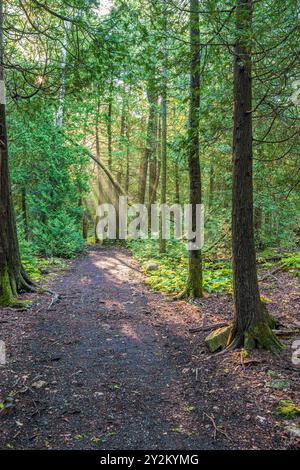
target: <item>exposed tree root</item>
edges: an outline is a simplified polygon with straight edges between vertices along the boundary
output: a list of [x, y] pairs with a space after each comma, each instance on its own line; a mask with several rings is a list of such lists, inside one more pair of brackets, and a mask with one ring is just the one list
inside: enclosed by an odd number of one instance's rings
[[8, 270], [3, 273], [0, 282], [1, 293], [0, 300], [0, 306], [18, 309], [27, 309], [30, 302], [16, 299], [16, 295], [26, 292], [37, 292], [37, 287], [29, 277], [22, 266], [18, 275], [9, 274]]
[[255, 349], [264, 349], [276, 354], [280, 353], [284, 348], [284, 346], [276, 336], [276, 327], [278, 323], [267, 311], [263, 304], [263, 319], [260, 321], [251, 325], [243, 331], [239, 331], [236, 324], [224, 326], [210, 333], [205, 340], [205, 341], [212, 353], [220, 349], [227, 351], [239, 348], [243, 348], [248, 351]]
[[187, 286], [184, 290], [177, 294], [172, 296], [172, 300], [176, 301], [181, 300], [189, 300], [189, 301], [193, 300], [197, 298], [201, 298], [203, 297], [203, 293], [195, 292], [192, 286]]

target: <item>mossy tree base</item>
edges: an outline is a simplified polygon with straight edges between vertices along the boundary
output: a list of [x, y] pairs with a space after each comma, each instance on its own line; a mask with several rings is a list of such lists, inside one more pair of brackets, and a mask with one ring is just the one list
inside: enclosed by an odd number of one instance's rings
[[198, 282], [194, 282], [188, 281], [186, 288], [178, 294], [177, 293], [174, 297], [173, 295], [173, 300], [193, 300], [197, 298], [202, 298], [204, 295], [203, 290], [201, 286]]
[[6, 307], [10, 306], [13, 300], [13, 296], [17, 294], [15, 286], [15, 283], [12, 283], [7, 268], [2, 274], [0, 278], [0, 306], [5, 307]]
[[275, 323], [275, 320], [268, 314], [263, 321], [253, 325], [242, 333], [235, 332], [233, 324], [213, 331], [206, 337], [205, 342], [210, 351], [214, 352], [221, 349], [228, 349], [243, 348], [248, 351], [255, 349], [262, 349], [267, 350], [275, 354], [277, 354], [284, 349], [284, 345], [281, 343], [272, 329], [272, 327]]
[[2, 274], [0, 278], [0, 306], [18, 309], [27, 309], [31, 302], [29, 301], [20, 301], [15, 298], [20, 292], [35, 292], [36, 290], [34, 285], [29, 279], [26, 275], [20, 274], [18, 282], [13, 275], [10, 275], [7, 268]]
[[249, 330], [244, 333], [244, 347], [246, 350], [259, 349], [264, 349], [276, 354], [283, 350], [284, 346], [279, 340], [276, 335], [272, 330], [267, 320], [252, 326]]

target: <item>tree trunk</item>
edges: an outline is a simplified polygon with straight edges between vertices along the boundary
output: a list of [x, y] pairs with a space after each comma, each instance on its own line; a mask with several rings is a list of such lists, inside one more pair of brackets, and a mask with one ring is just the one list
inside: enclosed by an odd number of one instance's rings
[[[166, 83], [164, 83], [163, 88], [162, 98], [161, 105], [161, 205], [166, 204], [167, 184], [167, 94]], [[161, 220], [160, 229], [160, 252], [162, 253], [166, 251], [166, 239], [163, 238], [163, 231], [162, 222]]]
[[209, 191], [208, 204], [208, 208], [212, 210], [214, 198], [215, 182], [214, 167], [212, 162], [210, 166], [209, 183]]
[[110, 87], [109, 101], [108, 106], [107, 124], [107, 128], [108, 148], [108, 165], [109, 171], [112, 171], [112, 83]]
[[62, 48], [61, 63], [61, 82], [59, 98], [59, 105], [57, 113], [57, 117], [56, 122], [59, 127], [62, 127], [63, 123], [64, 112], [65, 92], [65, 71], [67, 60], [68, 33], [70, 26], [70, 22], [66, 20], [64, 22], [64, 36]]
[[[167, 8], [167, 4], [166, 0], [163, 0], [163, 23], [164, 35], [162, 48], [163, 56], [162, 84], [161, 103], [161, 205], [166, 204], [167, 192], [167, 78], [168, 56], [167, 39], [168, 27]], [[160, 226], [160, 252], [163, 253], [166, 251], [166, 240], [163, 236], [163, 225], [161, 219]]]
[[280, 349], [281, 345], [273, 333], [270, 325], [271, 319], [260, 299], [257, 275], [253, 223], [253, 190], [252, 157], [252, 112], [251, 53], [250, 49], [252, 12], [253, 5], [251, 0], [237, 0], [236, 9], [236, 18], [237, 38], [235, 47], [234, 68], [234, 118], [233, 141], [233, 181], [232, 204], [232, 235], [233, 269], [234, 321], [230, 341], [232, 345], [237, 347], [244, 346], [249, 349], [256, 347], [262, 347], [274, 351]]
[[28, 220], [27, 207], [26, 188], [24, 187], [22, 187], [21, 192], [21, 201], [22, 211], [23, 223], [25, 238], [27, 241], [29, 238], [29, 231]]
[[1, 135], [0, 146], [0, 218], [1, 222], [0, 229], [0, 306], [7, 306], [17, 304], [12, 297], [23, 291], [30, 291], [34, 290], [33, 284], [23, 268], [21, 263], [17, 236], [15, 216], [12, 199], [8, 157], [8, 149], [6, 121], [5, 84], [4, 79], [3, 56], [4, 45], [3, 47], [3, 0], [0, 0], [0, 131]]
[[[149, 189], [148, 187], [149, 193], [148, 200], [149, 204], [148, 211], [148, 215], [149, 229], [151, 225], [151, 215], [152, 213], [151, 208], [151, 204], [154, 204], [156, 200], [156, 196], [157, 188], [156, 184], [157, 172], [157, 111], [156, 111], [151, 132], [151, 148], [149, 156]], [[157, 95], [155, 99], [156, 100], [155, 107], [157, 109]]]
[[175, 202], [176, 204], [180, 204], [180, 184], [179, 167], [178, 160], [176, 160], [174, 165], [175, 167]]
[[149, 205], [153, 204], [156, 202], [158, 189], [160, 180], [161, 168], [161, 122], [160, 115], [158, 115], [157, 124], [157, 131], [156, 152], [156, 157], [155, 176], [155, 180], [153, 186], [153, 190], [151, 195], [151, 199], [149, 203]]
[[130, 138], [129, 123], [127, 120], [126, 127], [126, 164], [125, 183], [125, 191], [127, 195], [129, 190], [130, 170]]
[[[100, 98], [99, 96], [98, 100], [96, 112], [95, 138], [96, 142], [96, 156], [98, 161], [100, 161], [101, 157], [100, 150], [100, 129], [99, 131], [100, 124], [99, 120], [100, 108]], [[98, 205], [99, 205], [104, 202], [103, 199], [103, 190], [101, 177], [101, 173], [99, 165], [96, 166], [97, 176], [97, 199]], [[99, 220], [99, 216], [96, 215], [95, 220], [95, 243], [100, 243], [100, 241], [97, 235], [97, 227]]]
[[88, 220], [88, 216], [86, 210], [87, 209], [83, 209], [82, 224], [82, 235], [84, 240], [86, 241], [88, 238], [88, 231], [89, 227]]
[[146, 146], [144, 155], [141, 160], [140, 171], [139, 196], [139, 204], [145, 204], [146, 188], [147, 178], [149, 162], [155, 149], [156, 133], [156, 118], [157, 98], [157, 94], [155, 88], [155, 81], [153, 76], [148, 82], [147, 92], [149, 104], [149, 114], [147, 130], [147, 135]]
[[[199, 149], [199, 144], [200, 90], [200, 41], [199, 18], [199, 0], [190, 0], [190, 49], [191, 53], [190, 74], [190, 99], [189, 120], [188, 143], [188, 160], [190, 185], [189, 190], [189, 200], [192, 207], [192, 230], [196, 232], [196, 206], [202, 203], [201, 179]], [[185, 295], [190, 298], [195, 298], [202, 297], [202, 258], [200, 249], [189, 250], [189, 273]]]

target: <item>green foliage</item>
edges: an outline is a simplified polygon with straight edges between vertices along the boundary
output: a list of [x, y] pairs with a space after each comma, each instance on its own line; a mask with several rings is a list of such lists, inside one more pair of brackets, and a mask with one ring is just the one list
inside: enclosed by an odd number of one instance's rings
[[[25, 256], [37, 254], [70, 258], [75, 256], [83, 250], [84, 244], [81, 234], [81, 220], [82, 210], [79, 206], [80, 197], [87, 191], [87, 174], [85, 170], [88, 158], [84, 153], [84, 149], [67, 144], [59, 130], [53, 121], [53, 110], [49, 107], [42, 107], [37, 101], [37, 107], [20, 109], [10, 118], [10, 131], [12, 135], [10, 150], [12, 162], [12, 172], [13, 190], [17, 212], [21, 253]], [[27, 229], [24, 217], [24, 203], [26, 204], [27, 220]], [[24, 123], [23, 114], [26, 110], [29, 115]], [[29, 234], [25, 238], [26, 229]], [[37, 275], [33, 272], [33, 278]]]
[[295, 405], [291, 400], [281, 400], [277, 408], [277, 414], [283, 418], [287, 419], [291, 419], [295, 417], [296, 416], [300, 415], [300, 408]]
[[[167, 252], [162, 254], [159, 251], [159, 245], [157, 240], [139, 240], [128, 242], [128, 246], [132, 251], [136, 259], [138, 259], [144, 267], [144, 271], [147, 276], [147, 281], [153, 289], [165, 292], [172, 293], [180, 292], [185, 287], [188, 274], [188, 254], [185, 242], [170, 240], [167, 244]], [[215, 292], [231, 292], [232, 288], [232, 270], [228, 261], [220, 261], [207, 258], [204, 261], [204, 277], [203, 282], [204, 290], [210, 293]], [[158, 265], [157, 269], [147, 271], [146, 262], [152, 262]]]
[[285, 256], [280, 262], [280, 264], [283, 270], [287, 271], [295, 276], [299, 277], [300, 275], [300, 252], [294, 252], [296, 253], [291, 253]]
[[283, 252], [278, 249], [273, 248], [269, 248], [258, 253], [257, 260], [259, 264], [263, 266], [263, 268], [268, 269], [272, 267], [277, 262], [279, 266], [283, 271], [286, 271], [296, 277], [300, 276], [300, 251], [292, 252]]
[[30, 256], [22, 256], [22, 261], [23, 265], [31, 279], [36, 282], [43, 279], [47, 279], [47, 275], [52, 271], [56, 269], [61, 269], [65, 267], [65, 263], [64, 260], [56, 257], [44, 258], [32, 255]]
[[60, 213], [51, 215], [45, 224], [38, 224], [33, 226], [32, 232], [37, 241], [37, 252], [49, 257], [53, 255], [60, 257], [67, 258], [71, 258], [79, 254], [83, 249], [85, 244], [80, 232], [79, 234], [77, 223], [70, 216], [62, 212]]

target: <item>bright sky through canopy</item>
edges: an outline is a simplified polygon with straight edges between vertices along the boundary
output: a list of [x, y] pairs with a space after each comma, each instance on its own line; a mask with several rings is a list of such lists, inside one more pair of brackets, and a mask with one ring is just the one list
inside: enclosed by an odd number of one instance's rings
[[101, 0], [100, 3], [99, 8], [99, 12], [100, 16], [102, 16], [108, 14], [112, 6], [113, 0]]

